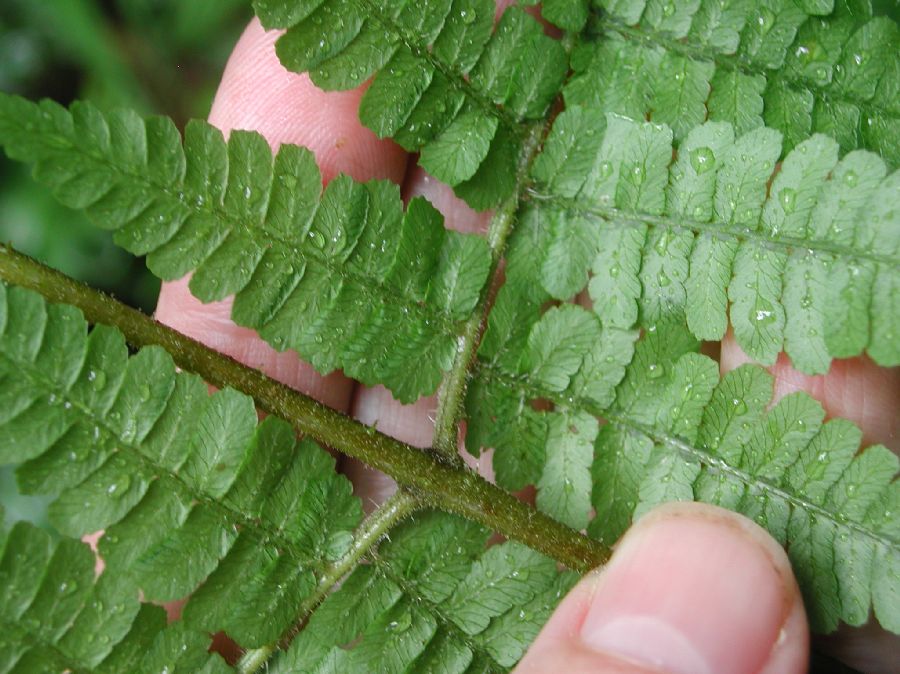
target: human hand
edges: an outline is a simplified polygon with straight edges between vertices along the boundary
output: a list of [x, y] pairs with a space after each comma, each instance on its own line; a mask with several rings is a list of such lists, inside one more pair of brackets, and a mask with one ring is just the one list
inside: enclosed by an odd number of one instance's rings
[[[563, 665], [573, 673], [592, 671], [611, 672], [804, 672], [808, 639], [802, 605], [785, 554], [762, 530], [743, 518], [704, 505], [669, 506], [642, 519], [623, 540], [607, 569], [584, 579], [563, 602], [520, 665], [520, 672], [556, 671]], [[360, 180], [385, 177], [402, 185], [405, 198], [423, 194], [444, 214], [448, 227], [465, 231], [484, 231], [489, 216], [473, 212], [445, 187], [427, 176], [394, 144], [379, 140], [357, 122], [360, 91], [324, 94], [305, 77], [285, 72], [271, 49], [275, 38], [253, 22], [231, 56], [209, 120], [225, 131], [238, 128], [258, 130], [273, 144], [294, 143], [311, 148], [327, 181], [342, 171]], [[382, 387], [364, 388], [337, 373], [323, 378], [291, 352], [277, 353], [254, 334], [230, 322], [230, 301], [202, 305], [190, 295], [185, 279], [162, 287], [157, 319], [279, 380], [408, 443], [423, 447], [431, 444], [433, 398], [401, 406]], [[836, 364], [828, 377], [802, 379], [784, 362], [775, 367], [780, 394], [802, 387], [821, 400], [831, 415], [848, 417], [862, 426], [870, 442], [896, 443], [900, 380], [896, 371], [879, 370], [864, 359]], [[391, 479], [346, 459], [340, 464], [369, 511], [395, 488]], [[722, 370], [736, 368], [742, 357], [732, 340], [722, 344]], [[891, 656], [874, 653], [866, 671], [888, 671]], [[489, 461], [483, 460], [477, 468], [490, 478]], [[648, 666], [633, 664], [643, 656]]]

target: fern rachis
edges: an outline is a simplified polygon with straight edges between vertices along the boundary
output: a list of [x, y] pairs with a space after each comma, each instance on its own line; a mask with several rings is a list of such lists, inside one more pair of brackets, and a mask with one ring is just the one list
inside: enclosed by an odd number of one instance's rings
[[[3, 290], [0, 367], [9, 399], [0, 458], [18, 462], [24, 488], [62, 493], [53, 509], [59, 526], [72, 535], [102, 527], [116, 593], [140, 587], [148, 598], [172, 599], [196, 588], [181, 624], [164, 630], [153, 612], [128, 599], [130, 627], [117, 622], [108, 647], [89, 654], [72, 650], [68, 634], [40, 635], [54, 661], [161, 663], [182, 643], [199, 644], [197, 630], [226, 630], [265, 660], [292, 623], [312, 612], [308, 628], [276, 663], [290, 668], [360, 666], [359, 657], [393, 670], [465, 653], [455, 666], [511, 667], [522, 652], [502, 639], [520, 605], [543, 617], [573, 578], [554, 575], [549, 561], [515, 542], [483, 552], [484, 529], [432, 511], [397, 526], [397, 520], [426, 505], [464, 515], [583, 570], [598, 561], [630, 522], [658, 502], [690, 498], [717, 503], [753, 517], [788, 547], [815, 627], [865, 622], [871, 605], [883, 627], [898, 631], [897, 458], [881, 446], [859, 450], [859, 432], [801, 393], [771, 405], [772, 381], [759, 367], [743, 366], [720, 378], [716, 364], [698, 352], [700, 339], [720, 340], [730, 322], [741, 347], [767, 364], [783, 349], [803, 372], [824, 373], [834, 358], [866, 353], [885, 367], [900, 362], [896, 287], [900, 278], [900, 176], [897, 166], [897, 29], [889, 19], [808, 3], [680, 2], [664, 13], [658, 3], [546, 2], [544, 16], [568, 32], [556, 43], [520, 7], [509, 8], [492, 33], [493, 4], [472, 0], [411, 4], [355, 0], [309, 3], [258, 1], [257, 12], [267, 26], [287, 29], [277, 49], [286, 66], [307, 71], [325, 88], [350, 88], [375, 75], [359, 114], [377, 134], [392, 137], [475, 208], [497, 207], [488, 240], [444, 231], [440, 215], [422, 199], [402, 207], [396, 187], [340, 177], [324, 188], [311, 153], [285, 145], [274, 159], [260, 135], [236, 131], [227, 143], [210, 126], [192, 122], [183, 138], [168, 121], [0, 96], [0, 140], [11, 157], [27, 161], [63, 202], [82, 209], [165, 279], [194, 272], [191, 289], [204, 302], [236, 294], [233, 316], [278, 349], [293, 348], [323, 372], [339, 368], [408, 402], [441, 386], [435, 454], [452, 452], [461, 417], [472, 453], [491, 446], [498, 483], [507, 490], [536, 484], [538, 516], [451, 466], [354, 425], [135, 318], [4, 251], [0, 259], [3, 278], [81, 307], [92, 323], [116, 324], [134, 346], [164, 344], [182, 368], [244, 392], [303, 432], [387, 471], [408, 491], [362, 524], [348, 487], [309, 440], [296, 445], [276, 418], [256, 426], [250, 400], [228, 390], [207, 399], [192, 375], [176, 374], [163, 352], [147, 348], [128, 359], [117, 332], [87, 327], [78, 312], [13, 288]], [[510, 583], [492, 612], [473, 612], [470, 601], [488, 567]], [[392, 646], [407, 659], [387, 660], [377, 630], [397, 620], [417, 626]], [[360, 600], [367, 607], [357, 621], [330, 635], [334, 614]], [[450, 536], [472, 542], [453, 556], [434, 552], [435, 541]], [[86, 594], [72, 609], [73, 631], [93, 620]], [[312, 610], [362, 557], [369, 557], [318, 610]], [[487, 300], [502, 256], [505, 278], [493, 303]], [[182, 667], [221, 667], [192, 651]], [[97, 392], [90, 358], [103, 361], [106, 379]], [[33, 535], [20, 528], [7, 539], [27, 548]], [[74, 471], [64, 458], [92, 447]], [[195, 431], [174, 432], [181, 420], [201, 420]], [[516, 568], [535, 570], [531, 584], [516, 580]], [[568, 301], [580, 292], [591, 298], [589, 309]], [[135, 412], [143, 399], [156, 401], [143, 416]], [[239, 587], [235, 602], [215, 601]], [[340, 648], [361, 637], [358, 651]]]

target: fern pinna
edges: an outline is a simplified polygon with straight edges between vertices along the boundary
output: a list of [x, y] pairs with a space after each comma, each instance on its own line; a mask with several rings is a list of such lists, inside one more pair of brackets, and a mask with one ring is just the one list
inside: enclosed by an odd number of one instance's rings
[[[900, 42], [896, 22], [850, 0], [547, 1], [541, 14], [563, 34], [556, 40], [521, 6], [508, 7], [496, 21], [494, 3], [484, 0], [412, 2], [256, 0], [255, 9], [265, 27], [286, 29], [276, 47], [282, 62], [326, 89], [348, 89], [370, 80], [359, 118], [380, 136], [392, 138], [476, 209], [496, 209], [487, 238], [446, 231], [440, 214], [421, 197], [403, 205], [396, 185], [337, 177], [326, 188], [310, 151], [284, 145], [275, 157], [259, 134], [237, 131], [227, 141], [210, 125], [192, 121], [181, 135], [170, 121], [76, 103], [69, 109], [0, 94], [0, 142], [65, 204], [81, 209], [165, 280], [192, 274], [190, 290], [204, 302], [235, 296], [232, 317], [280, 350], [293, 349], [323, 373], [339, 369], [408, 403], [441, 389], [434, 452], [424, 454], [317, 409], [293, 416], [304, 398], [229, 373], [221, 360], [116, 308], [101, 314], [86, 293], [4, 248], [0, 257], [0, 461], [16, 464], [23, 491], [54, 494], [52, 523], [69, 538], [105, 528], [98, 547], [106, 569], [95, 579], [89, 548], [66, 537], [59, 544], [24, 523], [3, 534], [2, 670], [228, 671], [228, 664], [207, 652], [209, 632], [225, 631], [247, 650], [237, 669], [288, 671], [500, 671], [513, 667], [576, 574], [559, 571], [550, 554], [579, 572], [599, 562], [633, 520], [661, 501], [697, 499], [750, 515], [787, 547], [815, 628], [864, 623], [872, 610], [883, 627], [900, 633], [898, 459], [882, 445], [860, 449], [861, 432], [802, 393], [772, 403], [772, 376], [757, 365], [745, 365], [721, 377], [716, 363], [700, 352], [701, 340], [721, 340], [730, 324], [739, 345], [758, 362], [771, 365], [782, 350], [803, 373], [825, 373], [834, 359], [866, 354], [885, 368], [900, 364]], [[364, 459], [398, 479], [402, 491], [368, 517], [318, 441]], [[535, 485], [537, 514], [456, 465], [447, 454], [464, 419], [469, 452], [493, 448], [497, 483], [507, 491]], [[188, 597], [182, 620], [167, 626], [161, 611], [148, 602]], [[487, 548], [491, 528], [517, 540]], [[259, 423], [254, 406], [276, 413]], [[223, 388], [210, 395], [203, 379]]]

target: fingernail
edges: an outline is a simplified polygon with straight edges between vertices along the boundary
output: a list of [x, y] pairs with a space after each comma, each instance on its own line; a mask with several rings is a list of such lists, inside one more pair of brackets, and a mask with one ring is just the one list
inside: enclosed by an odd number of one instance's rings
[[759, 671], [768, 659], [782, 629], [791, 595], [784, 574], [789, 572], [781, 551], [748, 521], [710, 509], [682, 505], [664, 509], [645, 518], [625, 537], [601, 575], [580, 633], [586, 647], [674, 674], [750, 674]]

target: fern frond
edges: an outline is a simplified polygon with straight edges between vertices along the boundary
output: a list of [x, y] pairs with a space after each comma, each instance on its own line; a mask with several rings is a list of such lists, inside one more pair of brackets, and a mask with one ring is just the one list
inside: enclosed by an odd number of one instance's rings
[[517, 6], [508, 8], [493, 31], [495, 5], [492, 0], [440, 0], [425, 3], [351, 0], [300, 3], [284, 0], [255, 0], [255, 9], [265, 27], [288, 29], [275, 46], [284, 66], [299, 73], [308, 71], [314, 83], [326, 90], [354, 88], [376, 75], [360, 104], [360, 120], [381, 137], [390, 137], [407, 150], [421, 152], [419, 162], [430, 174], [454, 187], [457, 194], [478, 210], [496, 205], [513, 191], [524, 122], [542, 119], [559, 90], [569, 63], [561, 44], [545, 35], [539, 23]]
[[[525, 464], [538, 470], [525, 476], [539, 486], [537, 504], [558, 517], [566, 517], [565, 504], [578, 503], [578, 519], [566, 518], [572, 525], [585, 525], [591, 505], [597, 514], [587, 527], [590, 533], [611, 545], [636, 518], [659, 503], [674, 500], [701, 500], [729, 508], [753, 518], [789, 549], [815, 627], [827, 631], [835, 628], [839, 619], [850, 624], [864, 623], [873, 604], [878, 619], [887, 629], [898, 630], [896, 579], [900, 556], [895, 504], [900, 491], [897, 457], [880, 445], [857, 452], [862, 433], [844, 419], [823, 423], [824, 411], [811, 397], [801, 393], [787, 396], [766, 413], [772, 394], [772, 377], [758, 366], [743, 366], [719, 379], [717, 363], [694, 352], [700, 346], [680, 323], [661, 323], [644, 335], [620, 378], [601, 379], [604, 386], [616, 386], [614, 394], [600, 401], [580, 385], [580, 377], [589, 378], [595, 366], [594, 349], [568, 348], [571, 375], [556, 382], [523, 375], [535, 340], [552, 343], [545, 335], [555, 330], [574, 342], [573, 318], [562, 322], [558, 309], [551, 309], [533, 326], [525, 344], [508, 341], [510, 350], [501, 356], [481, 354], [479, 379], [470, 396], [470, 408], [482, 408], [469, 421], [475, 439], [507, 455], [499, 464]], [[494, 428], [539, 429], [522, 445], [509, 444]], [[629, 349], [601, 332], [592, 338], [605, 341], [613, 360], [624, 360]], [[564, 311], [585, 321], [596, 319], [590, 311], [569, 304]], [[593, 482], [591, 502], [583, 502], [589, 491], [577, 488], [587, 480]], [[542, 464], [531, 459], [532, 445], [545, 455]], [[558, 464], [576, 464], [574, 474], [560, 473]], [[554, 428], [569, 434], [568, 442], [558, 442]], [[553, 485], [553, 498], [542, 499], [540, 491]], [[609, 421], [603, 426], [582, 423], [600, 417]]]
[[506, 671], [514, 666], [558, 602], [578, 577], [572, 573], [557, 574], [555, 562], [516, 543], [508, 542], [485, 549], [488, 532], [477, 525], [443, 513], [425, 512], [398, 526], [370, 557], [372, 564], [359, 566], [343, 585], [323, 603], [283, 657], [273, 663], [275, 672], [411, 671], [430, 672]]
[[87, 545], [67, 538], [55, 544], [47, 533], [25, 522], [19, 522], [9, 532], [0, 528], [0, 621], [2, 625], [0, 670], [21, 672], [92, 668], [104, 661], [116, 645], [126, 635], [139, 608], [136, 589], [113, 582], [105, 575], [94, 581], [94, 555]]
[[[165, 611], [158, 607], [139, 604], [137, 589], [128, 578], [105, 573], [95, 578], [93, 551], [85, 544], [67, 537], [55, 543], [46, 532], [20, 521], [9, 532], [0, 527], [0, 645], [0, 671], [20, 673], [65, 671], [84, 672], [160, 671], [165, 664], [181, 660], [168, 671], [193, 671], [218, 672], [230, 670], [219, 657], [208, 653], [209, 635], [188, 628], [182, 623], [167, 630]], [[177, 642], [169, 632], [177, 632], [181, 641]]]
[[900, 170], [887, 176], [884, 161], [867, 151], [853, 151], [838, 161], [838, 144], [820, 133], [804, 141], [787, 155], [776, 174], [776, 162], [780, 152], [780, 133], [762, 126], [736, 138], [729, 123], [707, 122], [689, 131], [672, 160], [672, 132], [668, 127], [575, 107], [561, 113], [534, 168], [534, 200], [526, 217], [539, 220], [546, 256], [530, 269], [548, 298], [567, 299], [584, 288], [592, 271], [589, 288], [596, 314], [611, 327], [651, 326], [670, 316], [686, 320], [696, 338], [721, 340], [730, 319], [739, 345], [757, 361], [770, 365], [783, 349], [800, 371], [826, 373], [833, 357], [856, 356], [866, 350], [875, 361], [888, 367], [900, 363], [900, 329], [897, 302], [900, 279]]
[[[342, 175], [321, 192], [321, 176], [309, 150], [283, 145], [274, 161], [267, 142], [257, 133], [235, 131], [226, 145], [219, 131], [201, 121], [188, 124], [183, 145], [173, 122], [162, 118], [142, 119], [130, 111], [104, 115], [88, 104], [75, 103], [70, 112], [48, 101], [39, 105], [0, 93], [0, 141], [10, 156], [35, 165], [35, 174], [65, 205], [84, 209], [98, 226], [114, 230], [116, 242], [134, 254], [147, 254], [150, 269], [165, 281], [193, 272], [191, 291], [205, 303], [236, 294], [232, 316], [237, 323], [256, 329], [276, 349], [294, 348], [323, 373], [339, 368], [366, 384], [383, 383], [403, 402], [433, 392], [451, 361], [460, 324], [474, 308], [490, 267], [490, 252], [483, 238], [444, 230], [442, 216], [423, 198], [413, 199], [403, 213], [398, 187], [383, 180], [359, 184]], [[413, 354], [419, 364], [411, 371], [406, 364]]]
[[864, 148], [878, 152], [893, 169], [900, 165], [900, 31], [889, 17], [872, 17], [870, 8], [839, 0], [832, 14], [832, 2], [805, 3], [783, 0], [752, 2], [745, 0], [677, 0], [673, 2], [620, 2], [613, 0], [594, 0], [599, 11], [593, 21], [594, 32], [572, 55], [574, 74], [563, 91], [568, 106], [581, 105], [669, 125], [679, 143], [693, 127], [705, 120], [730, 122], [740, 136], [763, 124], [783, 132], [785, 153], [817, 131], [836, 137], [843, 151]]
[[169, 672], [173, 674], [226, 674], [235, 671], [216, 653], [210, 653], [211, 639], [209, 634], [192, 628], [183, 621], [177, 621], [167, 625], [166, 611], [156, 605], [143, 604], [131, 631], [118, 645], [100, 667], [95, 670], [98, 674], [118, 674], [122, 672]]
[[0, 407], [0, 463], [24, 461], [16, 473], [23, 492], [60, 493], [48, 512], [56, 528], [71, 537], [106, 528], [99, 549], [109, 571], [139, 587], [148, 600], [168, 601], [184, 597], [203, 583], [184, 610], [190, 626], [210, 632], [226, 630], [244, 645], [255, 646], [277, 639], [296, 618], [298, 605], [312, 593], [323, 568], [346, 551], [362, 512], [348, 480], [334, 473], [334, 459], [311, 441], [296, 442], [291, 426], [273, 416], [258, 424], [252, 399], [227, 388], [210, 396], [198, 376], [176, 371], [170, 356], [157, 347], [147, 347], [129, 358], [121, 333], [100, 325], [89, 333], [79, 310], [63, 305], [47, 305], [38, 294], [0, 284], [0, 379], [6, 404]]

